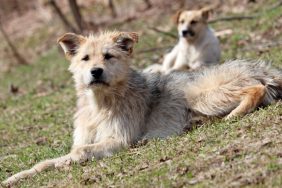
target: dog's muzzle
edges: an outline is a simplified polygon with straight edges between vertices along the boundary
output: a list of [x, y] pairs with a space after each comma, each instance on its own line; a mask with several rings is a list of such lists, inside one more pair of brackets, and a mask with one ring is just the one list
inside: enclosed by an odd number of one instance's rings
[[195, 36], [195, 32], [193, 30], [187, 29], [189, 30], [183, 30], [182, 32], [182, 36], [184, 37], [191, 36], [189, 37], [194, 37]]
[[89, 85], [97, 85], [95, 84], [109, 85], [108, 83], [103, 80], [103, 75], [102, 77], [104, 70], [101, 68], [93, 68], [91, 71], [91, 75], [92, 77], [91, 81]]

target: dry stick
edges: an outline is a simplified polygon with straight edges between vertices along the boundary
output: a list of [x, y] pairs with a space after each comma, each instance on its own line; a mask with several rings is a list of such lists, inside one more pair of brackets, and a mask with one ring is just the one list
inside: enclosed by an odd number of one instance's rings
[[0, 22], [0, 31], [2, 34], [7, 43], [11, 50], [13, 54], [13, 55], [16, 59], [18, 63], [18, 64], [22, 64], [25, 65], [29, 64], [24, 58], [18, 51], [17, 49], [11, 41], [8, 35], [5, 31], [1, 22], [1, 19]]
[[174, 47], [172, 46], [166, 46], [162, 47], [150, 48], [149, 49], [141, 50], [137, 51], [138, 54], [151, 52], [167, 49]]
[[258, 15], [254, 16], [237, 16], [225, 17], [214, 19], [207, 22], [210, 23], [214, 23], [222, 21], [228, 21], [239, 20], [250, 19], [254, 19], [258, 17]]
[[85, 23], [82, 16], [78, 5], [76, 0], [69, 0], [69, 5], [71, 9], [71, 11], [78, 27], [81, 33], [82, 32], [83, 32], [85, 24]]
[[76, 30], [70, 23], [66, 18], [59, 7], [55, 1], [56, 0], [49, 0], [48, 3], [53, 9], [55, 13], [56, 13], [63, 23], [64, 26], [66, 30], [69, 30], [73, 32], [76, 32]]
[[149, 27], [149, 29], [159, 33], [161, 33], [165, 35], [169, 36], [173, 38], [178, 38], [177, 35], [174, 34], [170, 32], [164, 31], [155, 27]]

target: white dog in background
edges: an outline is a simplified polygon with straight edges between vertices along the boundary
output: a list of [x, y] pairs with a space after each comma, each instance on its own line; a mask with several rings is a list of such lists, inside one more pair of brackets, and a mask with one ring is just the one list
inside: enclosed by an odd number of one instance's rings
[[220, 60], [220, 44], [212, 29], [208, 26], [207, 21], [209, 16], [210, 8], [204, 8], [199, 10], [183, 11], [178, 11], [175, 16], [175, 22], [177, 23], [178, 27], [179, 40], [177, 44], [172, 50], [171, 52], [164, 56], [164, 60], [162, 65], [155, 64], [145, 69], [145, 72], [158, 72], [169, 73], [176, 70], [176, 71], [187, 70], [187, 69], [192, 70], [197, 69], [204, 66], [208, 66], [218, 64]]

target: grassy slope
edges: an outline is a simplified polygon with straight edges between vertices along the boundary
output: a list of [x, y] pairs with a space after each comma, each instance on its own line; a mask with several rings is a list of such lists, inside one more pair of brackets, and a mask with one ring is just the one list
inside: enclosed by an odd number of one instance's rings
[[[75, 165], [67, 169], [49, 171], [23, 182], [20, 187], [36, 187], [44, 185], [53, 186], [81, 186], [86, 185], [90, 187], [97, 186], [117, 186], [136, 187], [161, 186], [169, 187], [190, 186], [202, 187], [219, 186], [224, 187], [229, 186], [272, 187], [270, 186], [282, 187], [282, 103], [277, 103], [267, 108], [259, 110], [242, 118], [229, 121], [217, 120], [212, 121], [184, 135], [164, 140], [153, 140], [146, 144], [119, 153], [112, 157], [97, 161], [89, 162], [84, 165]], [[26, 67], [20, 67], [8, 74], [1, 74], [0, 90], [5, 99], [0, 102], [0, 176], [1, 180], [14, 173], [30, 167], [37, 162], [47, 158], [59, 156], [68, 152], [71, 146], [72, 118], [75, 102], [75, 95], [70, 75], [67, 71], [68, 64], [54, 47], [34, 65]], [[250, 46], [257, 47], [256, 42], [266, 42], [261, 40], [255, 41], [253, 35], [260, 36], [269, 40], [282, 40], [281, 32], [272, 34], [278, 27], [274, 24], [280, 23], [280, 32], [281, 30], [282, 8], [264, 12], [267, 7], [271, 7], [271, 3], [263, 8], [253, 6], [248, 14], [260, 12], [262, 16], [258, 19], [213, 24], [214, 29], [232, 28], [235, 34], [222, 40], [223, 52], [223, 59], [244, 58], [260, 58], [273, 61], [275, 65], [282, 67], [281, 46], [270, 48], [261, 52], [245, 49]], [[145, 32], [141, 39], [136, 51], [157, 46], [173, 44], [173, 40], [155, 33]], [[163, 52], [159, 52], [136, 54], [135, 66], [143, 66], [158, 58]], [[6, 91], [10, 83], [20, 86], [20, 91], [25, 94], [10, 97]], [[138, 22], [122, 26], [134, 30], [143, 30], [145, 21]], [[162, 43], [157, 42], [161, 37]], [[270, 33], [267, 37], [264, 33]]]

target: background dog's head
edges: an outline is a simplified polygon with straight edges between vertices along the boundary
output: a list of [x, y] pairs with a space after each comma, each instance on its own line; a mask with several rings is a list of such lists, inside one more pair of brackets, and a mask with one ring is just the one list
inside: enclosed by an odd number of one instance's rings
[[76, 84], [89, 88], [94, 89], [104, 87], [114, 86], [122, 83], [126, 81], [129, 68], [128, 61], [132, 53], [134, 43], [138, 41], [138, 34], [131, 32], [104, 32], [97, 36], [89, 35], [91, 36], [87, 37], [71, 33], [67, 33], [58, 39], [58, 42], [61, 46], [65, 53], [67, 60], [68, 58], [71, 62], [69, 69], [73, 74]]
[[197, 38], [202, 31], [207, 28], [207, 22], [211, 8], [204, 8], [199, 10], [183, 11], [179, 11], [175, 14], [173, 18], [178, 27], [178, 32], [180, 37], [184, 37], [185, 38], [189, 41], [192, 41]]

